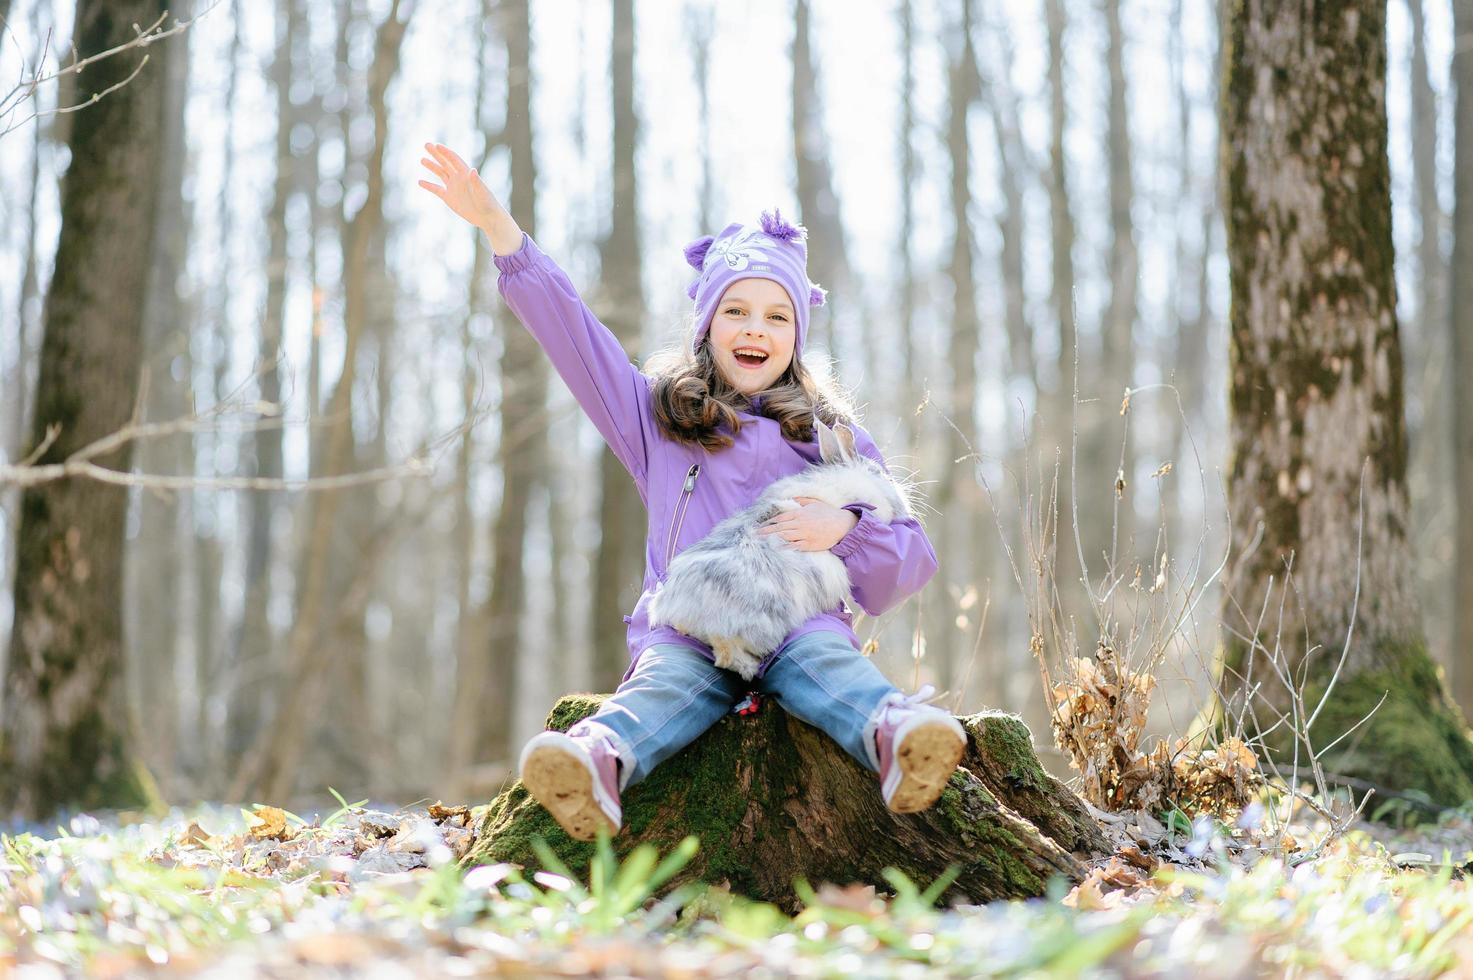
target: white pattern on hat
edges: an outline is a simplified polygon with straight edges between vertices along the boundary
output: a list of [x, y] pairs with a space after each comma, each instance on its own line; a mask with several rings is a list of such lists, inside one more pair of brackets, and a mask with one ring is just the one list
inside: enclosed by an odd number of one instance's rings
[[745, 227], [729, 237], [716, 241], [707, 252], [704, 261], [703, 275], [710, 271], [718, 260], [724, 261], [730, 270], [739, 271], [747, 269], [753, 259], [770, 261], [772, 257], [757, 246], [769, 244], [771, 240], [760, 229]]

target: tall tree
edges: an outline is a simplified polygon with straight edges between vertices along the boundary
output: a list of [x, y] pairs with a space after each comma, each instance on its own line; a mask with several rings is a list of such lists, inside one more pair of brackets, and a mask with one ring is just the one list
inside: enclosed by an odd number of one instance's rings
[[902, 62], [899, 145], [900, 180], [899, 269], [898, 336], [895, 343], [898, 356], [899, 406], [906, 446], [915, 447], [917, 434], [917, 415], [915, 410], [920, 400], [918, 362], [920, 353], [915, 335], [916, 314], [918, 303], [918, 281], [914, 251], [916, 187], [920, 177], [920, 165], [915, 143], [918, 126], [912, 93], [915, 87], [915, 21], [913, 0], [902, 0], [899, 7], [901, 57]]
[[[1223, 684], [1232, 709], [1260, 682], [1256, 725], [1266, 733], [1289, 701], [1264, 653], [1281, 643], [1290, 678], [1302, 678], [1313, 721], [1308, 731], [1329, 770], [1393, 789], [1415, 788], [1448, 805], [1473, 799], [1473, 743], [1427, 652], [1415, 591], [1408, 525], [1402, 359], [1396, 318], [1386, 108], [1386, 0], [1358, 0], [1321, 8], [1287, 0], [1237, 0], [1232, 17], [1223, 127], [1228, 175], [1228, 243], [1231, 283], [1230, 418], [1233, 455], [1229, 487], [1233, 558], [1225, 582]], [[1375, 708], [1385, 700], [1360, 730], [1330, 746]], [[1283, 598], [1287, 622], [1280, 634], [1275, 612]], [[1282, 746], [1283, 725], [1270, 741]]]
[[[39, 117], [34, 127], [26, 187], [26, 234], [18, 303], [14, 323], [14, 363], [3, 379], [7, 396], [5, 428], [0, 434], [7, 459], [13, 460], [22, 456], [28, 433], [32, 365], [35, 351], [40, 347], [41, 322], [40, 309], [40, 264], [38, 222], [42, 184], [41, 158], [44, 145], [53, 138]], [[13, 529], [16, 522], [20, 495], [18, 491], [0, 489], [0, 520], [7, 529]], [[13, 580], [13, 549], [7, 547], [0, 557], [0, 589], [9, 593]], [[29, 33], [39, 39], [31, 63], [39, 63], [43, 50], [40, 39], [46, 36], [41, 29], [42, 13], [33, 8]], [[0, 632], [0, 678], [5, 670], [5, 653], [9, 646], [8, 634]], [[40, 91], [40, 87], [31, 96], [39, 109]]]
[[[334, 592], [330, 562], [341, 497], [340, 491], [325, 491], [311, 495], [297, 617], [287, 642], [287, 665], [276, 697], [276, 719], [245, 756], [226, 796], [242, 800], [254, 787], [266, 798], [285, 798], [295, 785], [308, 733], [316, 720], [315, 709], [324, 692], [325, 680], [341, 648], [334, 633], [344, 613], [331, 604]], [[374, 238], [383, 221], [384, 161], [388, 139], [387, 91], [398, 72], [403, 39], [415, 7], [414, 0], [394, 0], [377, 29], [367, 88], [374, 135], [365, 168], [366, 194], [347, 222], [344, 245], [344, 339], [343, 366], [329, 403], [328, 416], [336, 421], [322, 440], [321, 454], [314, 452], [314, 465], [324, 477], [345, 474], [354, 459], [350, 413], [359, 350], [369, 320], [368, 263]]]
[[[854, 293], [840, 209], [828, 156], [819, 90], [819, 78], [810, 37], [810, 0], [795, 0], [794, 37], [792, 49], [792, 117], [797, 194], [803, 222], [809, 233], [809, 278], [829, 290], [836, 306]], [[824, 318], [813, 317], [818, 330], [809, 344], [828, 346], [837, 356], [839, 342], [850, 340], [856, 349], [846, 352], [861, 364], [867, 345], [863, 337], [841, 338], [830, 333], [839, 325], [831, 309]]]
[[[1074, 298], [1075, 276], [1072, 256], [1076, 237], [1065, 144], [1068, 116], [1064, 71], [1065, 41], [1068, 19], [1062, 0], [1044, 0], [1048, 55], [1047, 84], [1050, 109], [1048, 186], [1050, 221], [1051, 274], [1050, 303], [1057, 326], [1058, 343], [1053, 391], [1039, 402], [1044, 406], [1043, 428], [1048, 435], [1045, 441], [1068, 451], [1074, 419], [1074, 387], [1078, 334]], [[1062, 586], [1078, 578], [1077, 551], [1064, 540], [1068, 531], [1060, 529], [1053, 549], [1056, 579]], [[1059, 509], [1066, 515], [1073, 513], [1075, 490], [1070, 485], [1060, 486], [1057, 498]], [[1056, 528], [1069, 529], [1068, 517], [1053, 522]]]
[[1125, 38], [1121, 15], [1122, 0], [1104, 0], [1108, 94], [1105, 132], [1110, 242], [1107, 260], [1109, 291], [1100, 326], [1100, 355], [1098, 371], [1090, 370], [1081, 384], [1082, 394], [1094, 398], [1079, 446], [1079, 470], [1075, 482], [1085, 563], [1097, 581], [1102, 571], [1123, 575], [1131, 557], [1120, 552], [1120, 544], [1130, 542], [1132, 507], [1120, 502], [1122, 474], [1127, 488], [1133, 477], [1134, 442], [1128, 439], [1122, 445], [1117, 407], [1123, 390], [1130, 385], [1135, 354], [1132, 334], [1137, 312], [1139, 259], [1131, 213], [1134, 193], [1128, 90], [1125, 68]]
[[[1455, 93], [1454, 181], [1455, 185], [1454, 241], [1451, 276], [1450, 359], [1454, 378], [1473, 378], [1473, 0], [1453, 0], [1456, 43], [1453, 48], [1453, 86]], [[1466, 506], [1455, 507], [1455, 615], [1453, 651], [1454, 691], [1465, 713], [1473, 713], [1473, 517]], [[1468, 501], [1473, 493], [1473, 391], [1467, 383], [1453, 384], [1453, 452], [1455, 463], [1455, 500]]]
[[[1423, 0], [1406, 0], [1412, 45], [1410, 71], [1411, 107], [1407, 133], [1411, 147], [1413, 200], [1418, 236], [1415, 250], [1414, 309], [1403, 325], [1407, 332], [1408, 421], [1410, 429], [1409, 490], [1416, 519], [1414, 540], [1444, 543], [1448, 508], [1438, 505], [1452, 495], [1454, 463], [1447, 452], [1452, 401], [1448, 343], [1445, 327], [1449, 313], [1445, 305], [1447, 264], [1442, 244], [1447, 219], [1438, 197], [1437, 148], [1440, 128], [1437, 96], [1430, 76]], [[1421, 586], [1430, 649], [1441, 652], [1450, 649], [1455, 615], [1450, 607], [1453, 580], [1435, 561], [1423, 564]]]
[[949, 32], [946, 143], [949, 168], [948, 203], [952, 225], [947, 277], [954, 285], [947, 359], [950, 373], [943, 405], [951, 424], [945, 427], [946, 458], [930, 503], [943, 523], [944, 537], [952, 545], [942, 550], [940, 588], [930, 589], [926, 631], [927, 653], [934, 659], [942, 687], [952, 684], [957, 658], [956, 597], [971, 583], [975, 570], [972, 542], [977, 525], [971, 516], [981, 512], [972, 463], [964, 458], [978, 442], [974, 423], [976, 398], [976, 359], [979, 337], [979, 319], [976, 301], [974, 243], [969, 217], [972, 204], [970, 181], [972, 151], [968, 123], [971, 109], [981, 94], [973, 36], [973, 0], [964, 0], [955, 32]]
[[[635, 161], [640, 126], [635, 103], [635, 14], [633, 0], [614, 0], [611, 57], [613, 134], [611, 224], [600, 249], [603, 285], [599, 301], [601, 318], [633, 357], [645, 316], [637, 173]], [[600, 458], [601, 503], [599, 513], [600, 541], [596, 557], [591, 616], [591, 635], [594, 646], [594, 682], [599, 690], [613, 690], [629, 665], [625, 633], [620, 627], [624, 609], [633, 607], [640, 579], [643, 509], [634, 483], [613, 454], [605, 451]]]
[[714, 229], [714, 187], [712, 173], [710, 90], [710, 55], [715, 29], [715, 8], [700, 4], [686, 7], [685, 25], [691, 46], [694, 77], [698, 106], [698, 123], [697, 150], [701, 159], [701, 177], [698, 199], [697, 227], [703, 232]]
[[[177, 684], [148, 683], [151, 678], [174, 677], [186, 617], [180, 615], [182, 542], [194, 537], [185, 496], [135, 491], [138, 532], [125, 554], [125, 625], [128, 666], [125, 670], [131, 710], [151, 723], [139, 730], [138, 752], [157, 774], [164, 794], [175, 795], [170, 779], [179, 769], [197, 769], [198, 757], [191, 752], [199, 743], [192, 729], [198, 717], [194, 709], [204, 698], [183, 696]], [[142, 364], [149, 387], [143, 396], [145, 416], [154, 421], [179, 417], [189, 411], [188, 391], [173, 382], [168, 369], [175, 358], [188, 359], [191, 320], [179, 288], [189, 250], [189, 218], [182, 191], [188, 156], [185, 132], [190, 31], [173, 40], [165, 74], [161, 158], [155, 229], [144, 312]], [[145, 441], [137, 447], [135, 460], [145, 472], [191, 472], [187, 439]], [[187, 8], [173, 11], [187, 18]]]
[[[0, 724], [0, 811], [42, 817], [61, 807], [130, 804], [146, 799], [145, 776], [131, 763], [122, 711], [122, 567], [127, 497], [122, 489], [87, 481], [69, 480], [24, 492], [17, 541], [14, 630], [5, 681], [3, 720]], [[69, 136], [70, 164], [61, 184], [61, 234], [46, 309], [32, 441], [39, 445], [53, 425], [59, 433], [42, 460], [53, 463], [126, 425], [135, 404], [163, 144], [165, 68], [173, 47], [166, 42], [147, 49], [151, 62], [124, 84], [144, 53], [137, 49], [99, 61], [82, 82], [95, 93], [119, 87], [73, 118]], [[102, 52], [135, 36], [131, 25], [152, 23], [164, 14], [164, 0], [78, 0], [74, 41], [80, 58]]]
[[[458, 777], [476, 760], [508, 760], [512, 749], [516, 696], [523, 664], [522, 617], [526, 601], [525, 541], [533, 499], [546, 480], [548, 441], [546, 434], [547, 360], [530, 333], [514, 323], [501, 332], [499, 468], [503, 487], [491, 532], [492, 580], [487, 605], [472, 620], [485, 628], [472, 631], [466, 639], [474, 644], [461, 650], [450, 754]], [[501, 5], [499, 26], [506, 48], [505, 121], [500, 140], [509, 154], [511, 185], [508, 199], [511, 212], [528, 236], [537, 235], [537, 203], [531, 80], [532, 38], [528, 0], [512, 0]], [[475, 252], [476, 276], [489, 276], [489, 243], [478, 233]], [[472, 304], [480, 304], [479, 286], [472, 284]]]
[[[264, 308], [260, 311], [255, 368], [261, 401], [275, 406], [281, 399], [280, 377], [277, 368], [286, 313], [289, 264], [287, 207], [297, 186], [297, 168], [292, 150], [292, 132], [300, 117], [290, 96], [294, 78], [293, 45], [303, 34], [298, 0], [277, 0], [275, 7], [276, 42], [270, 74], [276, 107], [275, 170], [271, 196], [266, 208], [267, 245]], [[244, 608], [230, 639], [229, 667], [234, 709], [231, 716], [232, 750], [240, 751], [258, 723], [261, 706], [260, 688], [272, 635], [267, 613], [271, 590], [269, 575], [277, 494], [258, 491], [250, 496], [247, 515]], [[282, 432], [278, 428], [247, 433], [241, 455], [257, 477], [280, 478], [283, 474]]]

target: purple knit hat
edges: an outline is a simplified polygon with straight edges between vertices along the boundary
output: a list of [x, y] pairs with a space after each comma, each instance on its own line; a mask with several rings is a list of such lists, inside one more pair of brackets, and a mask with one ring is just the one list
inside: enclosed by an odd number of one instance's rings
[[821, 306], [827, 292], [807, 279], [806, 228], [784, 221], [776, 207], [771, 213], [763, 212], [758, 226], [731, 223], [717, 236], [704, 236], [688, 244], [684, 250], [687, 262], [701, 274], [688, 287], [688, 295], [694, 300], [698, 319], [692, 343], [692, 352], [696, 350], [709, 330], [718, 302], [731, 283], [742, 278], [763, 278], [775, 281], [785, 288], [794, 306], [796, 332], [793, 358], [798, 359], [806, 335], [810, 306]]

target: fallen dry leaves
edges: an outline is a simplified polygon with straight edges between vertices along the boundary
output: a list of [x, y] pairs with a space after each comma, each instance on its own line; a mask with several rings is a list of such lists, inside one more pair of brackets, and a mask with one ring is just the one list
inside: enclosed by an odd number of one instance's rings
[[1101, 642], [1094, 659], [1074, 658], [1064, 679], [1053, 686], [1054, 709], [1051, 721], [1056, 741], [1081, 776], [1078, 793], [1096, 807], [1109, 811], [1181, 809], [1190, 816], [1204, 813], [1226, 820], [1240, 812], [1264, 784], [1255, 753], [1239, 738], [1228, 738], [1215, 748], [1195, 749], [1183, 738], [1170, 745], [1161, 740], [1147, 751], [1141, 748], [1155, 680], [1149, 672], [1126, 665], [1111, 647]]

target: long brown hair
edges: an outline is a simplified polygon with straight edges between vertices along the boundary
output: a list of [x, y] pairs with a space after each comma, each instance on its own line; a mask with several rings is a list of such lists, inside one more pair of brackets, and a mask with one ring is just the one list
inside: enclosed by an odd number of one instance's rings
[[734, 434], [744, 425], [737, 412], [751, 412], [779, 421], [784, 438], [794, 441], [812, 441], [813, 433], [812, 419], [816, 414], [827, 426], [852, 420], [855, 413], [847, 394], [836, 384], [826, 365], [810, 370], [796, 356], [774, 385], [760, 393], [760, 407], [754, 412], [750, 400], [721, 377], [707, 337], [693, 354], [687, 345], [664, 348], [649, 357], [643, 368], [654, 379], [652, 387], [655, 418], [663, 430], [674, 440], [701, 445], [711, 452], [731, 446], [735, 440], [718, 430], [724, 422]]

